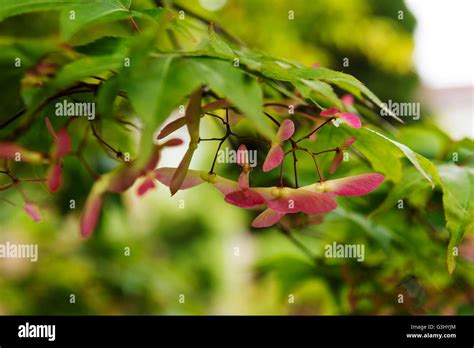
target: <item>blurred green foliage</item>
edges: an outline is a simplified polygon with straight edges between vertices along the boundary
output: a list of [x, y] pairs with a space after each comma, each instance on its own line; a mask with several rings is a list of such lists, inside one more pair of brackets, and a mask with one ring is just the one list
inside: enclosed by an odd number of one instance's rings
[[[276, 1], [268, 5], [268, 1], [262, 0], [251, 1], [243, 0], [228, 1], [220, 10], [210, 11], [202, 7], [199, 1], [176, 1], [184, 8], [193, 10], [198, 14], [216, 21], [250, 47], [258, 49], [277, 57], [282, 57], [301, 62], [306, 65], [318, 64], [354, 75], [366, 84], [383, 100], [409, 101], [414, 98], [413, 93], [417, 85], [418, 79], [413, 67], [412, 56], [414, 45], [413, 33], [415, 26], [415, 19], [402, 0], [387, 1], [367, 0], [334, 1], [328, 0], [314, 0], [309, 3], [305, 0], [285, 1]], [[294, 19], [288, 19], [292, 13]], [[399, 21], [400, 10], [402, 13]]]
[[[402, 154], [393, 155], [395, 146], [382, 145], [376, 136], [367, 132], [355, 143], [350, 166], [341, 166], [338, 176], [351, 175], [377, 170], [389, 177], [385, 184], [369, 196], [340, 200], [338, 209], [325, 217], [321, 224], [307, 224], [304, 215], [285, 223], [302, 223], [291, 229], [291, 235], [281, 229], [249, 230], [250, 221], [256, 214], [223, 203], [221, 195], [205, 185], [170, 198], [163, 186], [141, 199], [136, 198], [136, 186], [123, 195], [107, 194], [103, 217], [93, 238], [85, 242], [78, 237], [78, 215], [94, 182], [76, 157], [66, 158], [63, 190], [53, 195], [29, 183], [21, 184], [31, 199], [44, 201], [44, 222], [35, 225], [19, 208], [0, 201], [0, 242], [35, 243], [39, 245], [39, 260], [36, 264], [26, 260], [0, 260], [0, 314], [406, 314], [474, 314], [473, 235], [465, 235], [455, 272], [450, 276], [446, 266], [446, 250], [450, 235], [446, 227], [442, 188], [439, 182], [434, 190]], [[185, 48], [196, 46], [203, 35], [189, 11], [213, 20], [253, 49], [308, 65], [315, 63], [356, 76], [383, 100], [412, 101], [418, 79], [412, 65], [414, 19], [402, 1], [325, 0], [305, 1], [233, 0], [216, 12], [203, 9], [198, 1], [163, 1], [163, 5], [180, 4], [188, 14], [184, 24], [174, 21], [170, 24]], [[126, 17], [113, 9], [110, 20], [102, 22], [76, 22], [72, 28], [59, 18], [59, 11], [18, 14], [0, 22], [0, 84], [7, 87], [0, 95], [0, 124], [21, 107], [22, 76], [48, 52], [55, 51], [57, 61], [73, 64], [73, 76], [64, 73], [64, 78], [74, 81], [117, 66], [128, 44], [122, 40], [135, 34]], [[472, 195], [472, 184], [452, 161], [452, 153], [459, 154], [458, 164], [471, 169], [474, 146], [471, 138], [456, 142], [428, 120], [423, 123], [400, 127], [396, 139], [437, 164], [453, 199], [449, 213], [456, 215], [465, 200], [457, 202], [456, 198]], [[101, 135], [120, 151], [129, 151], [134, 158], [137, 140], [133, 128], [123, 123], [137, 121], [131, 107], [121, 99], [110, 99], [124, 80], [109, 78], [98, 93], [98, 106], [105, 116], [96, 123]], [[149, 85], [132, 72], [125, 77], [130, 95], [137, 88], [136, 110], [151, 113], [150, 99], [165, 117], [173, 107], [166, 95], [158, 102], [143, 93], [143, 83], [153, 92], [152, 72], [163, 67], [138, 55], [132, 59], [142, 60], [141, 73], [150, 73]], [[324, 258], [324, 246], [333, 242], [366, 245], [366, 262]], [[83, 154], [95, 172], [104, 173], [116, 166], [112, 155], [89, 138], [83, 145]], [[21, 143], [44, 153], [49, 151], [52, 140], [46, 137], [42, 118], [36, 118], [21, 138]], [[310, 148], [317, 151], [340, 145], [348, 134], [325, 127]], [[213, 144], [203, 144], [193, 164], [198, 168], [208, 168]], [[45, 90], [26, 86], [22, 100], [35, 106], [44, 95]], [[301, 181], [309, 185], [316, 177], [310, 160], [300, 163]], [[15, 172], [22, 177], [44, 177], [47, 170], [14, 165]], [[256, 169], [252, 174], [252, 183], [278, 182], [278, 173], [264, 175]], [[233, 179], [238, 177], [238, 166], [217, 166], [218, 172]], [[288, 239], [296, 238], [312, 253], [316, 261], [310, 259]], [[132, 1], [133, 10], [153, 7], [155, 1]], [[11, 61], [19, 55], [27, 58], [21, 69], [11, 69]], [[90, 55], [92, 63], [83, 65], [75, 59], [77, 52]], [[154, 37], [146, 37], [133, 43], [145, 51]], [[147, 14], [158, 22], [165, 18], [164, 13], [155, 8]], [[202, 121], [203, 132], [216, 133], [214, 124]], [[83, 135], [77, 132], [73, 134], [73, 149], [82, 142]], [[81, 93], [70, 100], [91, 101], [91, 94]], [[248, 146], [263, 154], [266, 150], [261, 144], [249, 142]], [[85, 128], [86, 119], [73, 120], [72, 127]], [[321, 166], [326, 169], [332, 158], [331, 154], [321, 158]], [[173, 39], [161, 41], [162, 49], [172, 49]], [[76, 51], [70, 52], [59, 45], [66, 39]], [[110, 8], [91, 8], [88, 18]], [[251, 127], [242, 121], [235, 130], [244, 132]], [[50, 116], [54, 109], [50, 106], [41, 111], [40, 116]], [[21, 194], [16, 192], [7, 199], [21, 202]], [[138, 16], [137, 21], [144, 32], [147, 22]], [[8, 127], [0, 136], [7, 138], [14, 127]], [[111, 1], [112, 9], [120, 8], [122, 1]], [[70, 211], [69, 203], [74, 197], [77, 209]], [[65, 121], [55, 118], [52, 125], [56, 128]], [[285, 172], [291, 174], [292, 164], [286, 161]], [[387, 125], [375, 122], [373, 128], [379, 130]], [[404, 199], [404, 209], [396, 208], [400, 199]], [[183, 81], [182, 98], [189, 93]], [[285, 182], [292, 183], [292, 176], [285, 176]], [[294, 11], [294, 20], [289, 20], [289, 11]], [[346, 57], [350, 66], [343, 66]]]

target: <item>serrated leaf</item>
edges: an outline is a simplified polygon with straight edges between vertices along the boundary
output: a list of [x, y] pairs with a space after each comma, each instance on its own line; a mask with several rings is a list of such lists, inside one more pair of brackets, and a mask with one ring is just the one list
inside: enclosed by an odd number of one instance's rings
[[[73, 4], [63, 9], [60, 19], [63, 36], [67, 39], [71, 38], [74, 34], [87, 25], [101, 21], [118, 20], [128, 18], [130, 15], [129, 9], [130, 5], [130, 0], [110, 0], [106, 1], [97, 1], [90, 3]], [[70, 18], [71, 12], [74, 11], [74, 18]]]
[[156, 126], [160, 125], [170, 114], [184, 99], [188, 95], [201, 84], [201, 78], [195, 72], [193, 68], [186, 59], [167, 57], [165, 58], [156, 58], [147, 62], [146, 66], [133, 64], [130, 73], [129, 78], [123, 80], [124, 87], [128, 94], [132, 105], [145, 122], [151, 125]]
[[263, 62], [261, 71], [263, 75], [269, 78], [278, 80], [280, 81], [297, 82], [299, 79], [294, 76], [290, 73], [288, 69], [284, 68], [276, 63], [274, 62]]
[[119, 56], [102, 56], [98, 57], [85, 57], [66, 65], [59, 70], [55, 78], [48, 84], [46, 88], [24, 91], [23, 97], [30, 111], [34, 109], [46, 98], [63, 89], [68, 87], [81, 80], [94, 75], [98, 75], [118, 68], [121, 62]]
[[[168, 57], [155, 59], [146, 62], [146, 66], [141, 64], [132, 71], [128, 78], [123, 78], [123, 87], [127, 92], [130, 101], [133, 107], [143, 121], [142, 141], [140, 147], [140, 161], [144, 160], [149, 154], [151, 147], [154, 132], [171, 113], [175, 108], [179, 106], [192, 91], [202, 84], [201, 78], [195, 73], [192, 67], [188, 63], [186, 59]], [[139, 162], [137, 165], [143, 164]]]
[[86, 77], [96, 75], [119, 68], [122, 62], [120, 56], [101, 56], [99, 57], [85, 57], [71, 63], [63, 67], [58, 73], [52, 84], [57, 87], [67, 86]]
[[230, 57], [234, 57], [235, 55], [234, 51], [230, 48], [228, 44], [220, 37], [219, 37], [215, 31], [215, 29], [213, 23], [209, 23], [209, 41], [212, 48], [216, 53], [226, 56]]
[[[417, 154], [405, 145], [395, 141], [376, 131], [368, 128], [366, 129], [383, 138], [395, 145], [399, 149], [403, 152], [403, 153], [415, 167], [431, 184], [434, 189], [435, 183], [432, 176], [437, 177], [436, 169], [432, 163], [421, 155]], [[427, 170], [430, 171], [431, 177], [427, 172]], [[424, 166], [421, 166], [423, 162]]]
[[[130, 49], [128, 55], [129, 65], [123, 67], [119, 75], [119, 89], [126, 92], [130, 103], [137, 113], [143, 124], [140, 143], [140, 155], [135, 162], [138, 167], [144, 166], [153, 148], [153, 133], [172, 111], [198, 84], [194, 84], [193, 75], [186, 79], [185, 73], [189, 71], [184, 66], [182, 75], [176, 65], [182, 64], [182, 59], [176, 59], [169, 57], [156, 58], [151, 56], [157, 42], [165, 33], [171, 17], [168, 12], [163, 12], [163, 19], [157, 23], [148, 31], [130, 40]], [[177, 83], [172, 83], [175, 78]]]
[[0, 21], [6, 18], [22, 14], [36, 12], [41, 11], [54, 10], [58, 10], [66, 6], [70, 6], [72, 2], [73, 3], [81, 4], [82, 3], [86, 3], [86, 0], [82, 0], [65, 2], [64, 0], [20, 0], [22, 1], [14, 0], [0, 0]]
[[[379, 107], [383, 108], [384, 106], [380, 99], [368, 88], [363, 83], [353, 76], [351, 75], [321, 67], [317, 68], [294, 68], [290, 70], [294, 75], [304, 79], [313, 79], [326, 81], [332, 83], [356, 96], [359, 100], [364, 100], [364, 95], [366, 96]], [[386, 110], [389, 115], [403, 123], [398, 117], [389, 110]]]
[[[294, 84], [297, 89], [301, 93], [303, 97], [311, 99], [311, 91], [313, 91], [320, 96], [322, 96], [324, 100], [326, 100], [329, 106], [334, 106], [342, 109], [342, 105], [341, 101], [333, 90], [333, 88], [328, 84], [324, 82], [316, 80], [311, 80], [301, 79], [301, 81]], [[306, 89], [309, 88], [309, 91]]]
[[115, 56], [113, 55], [124, 56], [128, 51], [128, 46], [129, 42], [126, 38], [110, 37], [104, 37], [88, 43], [84, 45], [74, 46], [74, 50], [82, 54], [90, 56]]
[[442, 184], [443, 198], [443, 205], [445, 214], [446, 226], [450, 233], [450, 239], [447, 252], [447, 263], [449, 273], [453, 272], [456, 264], [454, 248], [458, 246], [466, 232], [472, 232], [474, 228], [474, 169], [470, 168], [456, 166], [457, 165], [441, 165], [437, 167]]
[[385, 175], [390, 180], [396, 183], [400, 180], [402, 173], [402, 164], [400, 160], [402, 154], [392, 143], [372, 132], [364, 128], [357, 129], [348, 127], [343, 127], [344, 130], [351, 135], [356, 137], [356, 141], [352, 146], [366, 157], [374, 169], [376, 171]]
[[[31, 40], [23, 40], [16, 37], [14, 42], [4, 41], [0, 42], [0, 82], [4, 86], [8, 86], [8, 88], [3, 88], [0, 98], [0, 124], [8, 120], [13, 115], [20, 110], [23, 104], [21, 96], [21, 81], [27, 69], [36, 64], [47, 52], [57, 48], [56, 43], [49, 40], [43, 40], [39, 41]], [[14, 63], [16, 58], [21, 58], [21, 67], [15, 67]], [[5, 134], [5, 128], [0, 131], [0, 139]]]

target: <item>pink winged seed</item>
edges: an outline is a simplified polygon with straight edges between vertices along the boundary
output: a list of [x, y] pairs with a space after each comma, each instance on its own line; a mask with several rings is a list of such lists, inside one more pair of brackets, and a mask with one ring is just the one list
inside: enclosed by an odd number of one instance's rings
[[243, 167], [248, 164], [248, 151], [245, 145], [243, 144], [241, 144], [238, 149], [237, 154], [237, 164], [242, 167]]
[[334, 158], [330, 166], [330, 173], [333, 174], [337, 169], [340, 165], [343, 159], [343, 151], [348, 148], [356, 141], [356, 137], [352, 137], [345, 140], [345, 141], [341, 147], [339, 147], [338, 151], [336, 151]]
[[[236, 191], [240, 191], [241, 189], [238, 183], [234, 181], [224, 178], [214, 174], [210, 174], [202, 171], [188, 170], [183, 183], [180, 190], [192, 188], [205, 182], [209, 182], [221, 192], [225, 195]], [[172, 178], [176, 169], [176, 168], [163, 167], [155, 170], [157, 180], [163, 184], [169, 186]]]
[[57, 141], [57, 136], [53, 128], [50, 120], [46, 116], [45, 121], [46, 125], [49, 133], [55, 142]]
[[[199, 185], [205, 182], [201, 177], [201, 171], [189, 170], [188, 171], [185, 178], [181, 186], [180, 190], [191, 188], [195, 186]], [[155, 170], [156, 175], [156, 179], [165, 185], [169, 187], [172, 178], [176, 170], [176, 168], [163, 167]]]
[[285, 119], [281, 124], [278, 131], [276, 136], [280, 142], [288, 140], [294, 133], [295, 131], [295, 127], [293, 122], [289, 119]]
[[49, 168], [47, 180], [49, 190], [52, 192], [56, 192], [59, 188], [61, 186], [62, 178], [62, 169], [61, 165], [58, 164], [54, 164]]
[[346, 94], [341, 97], [341, 100], [345, 106], [352, 106], [354, 103], [354, 97], [350, 94]]
[[183, 185], [186, 178], [187, 174], [194, 152], [196, 148], [191, 146], [190, 144], [178, 167], [174, 173], [169, 185], [171, 195], [174, 195]]
[[249, 177], [248, 173], [242, 172], [241, 173], [239, 176], [238, 182], [239, 186], [242, 190], [248, 189], [249, 187]]
[[161, 156], [161, 149], [159, 146], [155, 146], [152, 153], [151, 157], [149, 158], [148, 162], [145, 167], [144, 171], [150, 171], [154, 170], [157, 166], [160, 160]]
[[239, 176], [238, 183], [240, 188], [243, 189], [248, 189], [249, 187], [249, 169], [250, 171], [248, 160], [248, 152], [246, 146], [243, 144], [241, 144], [238, 149], [237, 154], [237, 164], [242, 167], [243, 170]]
[[360, 118], [356, 115], [348, 112], [343, 112], [339, 114], [339, 117], [344, 120], [344, 122], [353, 128], [360, 128], [361, 126], [361, 122]]
[[335, 155], [333, 161], [331, 162], [330, 169], [330, 173], [333, 174], [337, 169], [340, 165], [343, 159], [343, 151], [339, 150], [338, 150]]
[[183, 144], [183, 140], [178, 138], [172, 138], [163, 144], [163, 147], [171, 147], [178, 146]]
[[252, 223], [252, 227], [257, 228], [269, 227], [277, 223], [286, 213], [282, 213], [269, 208], [265, 210], [254, 219]]
[[20, 153], [21, 154], [25, 149], [21, 146], [14, 143], [8, 142], [0, 142], [0, 158], [11, 160], [15, 159], [16, 153]]
[[24, 209], [29, 216], [34, 220], [32, 221], [38, 222], [41, 220], [41, 216], [37, 205], [33, 203], [25, 203], [24, 205]]
[[91, 194], [87, 199], [83, 213], [81, 217], [81, 235], [85, 238], [89, 238], [95, 229], [99, 218], [102, 206], [102, 195], [97, 195]]
[[290, 192], [283, 197], [276, 198], [268, 202], [268, 207], [283, 213], [293, 213], [302, 212], [308, 214], [323, 214], [336, 209], [337, 205], [331, 194], [325, 193], [312, 192], [301, 188], [297, 189], [291, 189], [287, 188]]
[[265, 203], [265, 199], [257, 192], [251, 189], [247, 189], [245, 190], [235, 191], [230, 193], [225, 196], [225, 202], [229, 203], [242, 208], [251, 208], [259, 206]]
[[147, 191], [155, 188], [155, 184], [151, 178], [146, 178], [144, 182], [138, 187], [137, 192], [138, 196], [143, 196]]
[[284, 152], [280, 145], [276, 144], [272, 146], [267, 155], [263, 165], [263, 172], [267, 172], [275, 168], [279, 165], [280, 165], [283, 160], [284, 156]]
[[124, 167], [118, 171], [111, 177], [110, 182], [107, 188], [109, 192], [119, 193], [124, 192], [132, 186], [137, 178], [140, 176], [140, 171], [134, 168], [130, 167]]
[[349, 138], [344, 142], [343, 147], [346, 148], [350, 147], [356, 140], [356, 138], [355, 137], [351, 137]]
[[56, 156], [58, 157], [62, 157], [66, 156], [69, 152], [71, 148], [71, 139], [66, 129], [62, 128], [58, 130], [58, 132], [56, 146]]
[[377, 188], [384, 180], [384, 176], [375, 172], [370, 174], [365, 174], [347, 177], [339, 179], [331, 180], [324, 182], [324, 187], [325, 191], [328, 191], [335, 195], [340, 196], [358, 196], [367, 194], [371, 192]]
[[344, 122], [353, 128], [360, 128], [361, 126], [361, 122], [360, 118], [356, 115], [352, 113], [346, 112], [340, 112], [340, 110], [334, 107], [322, 111], [319, 115], [326, 117], [334, 117], [342, 119]]
[[169, 135], [186, 124], [186, 117], [182, 117], [175, 120], [168, 124], [162, 129], [157, 138], [158, 139], [162, 139]]
[[240, 191], [241, 189], [238, 183], [234, 181], [224, 178], [216, 176], [215, 182], [211, 182], [214, 186], [218, 190], [225, 195], [229, 195], [228, 194], [236, 191]]
[[334, 107], [321, 111], [320, 114], [321, 116], [328, 117], [336, 115], [340, 111], [336, 108]]
[[21, 146], [11, 142], [0, 142], [0, 158], [11, 160], [16, 160], [17, 154], [19, 155], [19, 160], [22, 161], [32, 163], [43, 163], [44, 161], [43, 155], [41, 153], [29, 150]]

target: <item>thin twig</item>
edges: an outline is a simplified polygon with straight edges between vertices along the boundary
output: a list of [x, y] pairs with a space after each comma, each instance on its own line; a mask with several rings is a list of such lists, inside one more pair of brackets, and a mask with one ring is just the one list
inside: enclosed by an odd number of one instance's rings
[[18, 180], [18, 178], [17, 178], [12, 174], [8, 171], [0, 170], [0, 174], [4, 174], [8, 176], [13, 180], [11, 181], [17, 182]]
[[314, 163], [318, 174], [319, 180], [319, 182], [323, 182], [324, 180], [324, 178], [321, 171], [316, 159], [316, 155], [312, 153], [312, 152], [305, 148], [300, 147], [297, 149], [304, 151], [310, 155]]
[[115, 154], [117, 158], [122, 159], [123, 157], [123, 153], [117, 150], [101, 138], [96, 131], [94, 124], [95, 123], [91, 123], [91, 127], [93, 134], [99, 142]]
[[316, 156], [321, 154], [331, 152], [338, 151], [338, 148], [333, 149], [325, 150], [317, 152], [312, 152], [312, 154]]
[[11, 117], [6, 121], [0, 125], [0, 129], [2, 129], [4, 128], [14, 121], [19, 117], [25, 113], [26, 109], [24, 108], [23, 108], [17, 112]]
[[266, 112], [263, 113], [271, 120], [279, 127], [280, 127], [280, 123], [272, 116]]
[[198, 142], [199, 140], [199, 142], [204, 141], [220, 141], [225, 140], [225, 137], [218, 138], [214, 137], [215, 138], [199, 138]]
[[299, 249], [311, 260], [311, 262], [318, 266], [317, 258], [316, 257], [311, 250], [306, 247], [306, 246], [293, 236], [289, 230], [282, 227], [282, 228], [278, 230]]
[[[92, 92], [96, 91], [99, 85], [83, 83], [82, 82], [74, 86], [45, 99], [29, 116], [29, 118], [15, 128], [5, 140], [13, 140], [17, 138], [21, 133], [30, 127], [36, 117], [49, 103], [55, 99], [73, 94]], [[80, 88], [89, 88], [84, 90]]]
[[3, 201], [13, 206], [16, 206], [13, 202], [6, 198], [2, 197], [0, 197], [0, 201]]
[[332, 121], [335, 118], [331, 117], [323, 123], [317, 127], [315, 129], [305, 136], [297, 140], [296, 139], [296, 143], [298, 143], [305, 139], [309, 138], [320, 129], [325, 125]]
[[221, 116], [208, 112], [207, 112], [204, 114], [218, 119], [219, 119], [225, 126], [226, 122]]

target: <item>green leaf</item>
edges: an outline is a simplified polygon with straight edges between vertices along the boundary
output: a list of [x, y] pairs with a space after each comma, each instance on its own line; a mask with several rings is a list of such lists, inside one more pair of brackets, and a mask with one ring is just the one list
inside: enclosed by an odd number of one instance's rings
[[147, 125], [155, 127], [159, 126], [184, 99], [188, 95], [202, 83], [200, 76], [197, 76], [193, 67], [186, 59], [180, 58], [167, 57], [165, 58], [155, 58], [147, 62], [145, 66], [132, 63], [128, 77], [123, 79], [123, 86], [127, 92], [131, 103], [134, 108]]
[[[97, 1], [90, 3], [81, 4], [81, 5], [74, 4], [65, 8], [62, 12], [60, 16], [62, 32], [65, 38], [67, 39], [71, 38], [74, 34], [87, 25], [101, 21], [107, 21], [124, 19], [129, 17], [130, 15], [129, 9], [131, 1], [129, 0], [109, 0], [107, 1]], [[74, 11], [74, 18], [70, 18], [71, 12], [69, 11]]]
[[402, 167], [399, 158], [405, 156], [431, 185], [433, 188], [439, 179], [436, 168], [433, 163], [424, 157], [416, 153], [403, 144], [399, 143], [376, 131], [365, 127], [357, 129], [343, 126], [343, 129], [348, 133], [356, 137], [357, 141], [352, 145], [363, 154], [371, 163], [374, 169], [378, 170], [387, 175], [393, 182], [397, 182], [401, 179]]
[[[436, 177], [436, 169], [432, 163], [421, 155], [417, 154], [405, 145], [395, 141], [376, 131], [366, 128], [368, 130], [392, 143], [403, 152], [403, 153], [415, 167], [431, 184], [433, 189], [435, 185], [433, 180], [433, 176]], [[431, 176], [426, 172], [429, 171]]]
[[[313, 79], [326, 81], [332, 83], [356, 96], [359, 100], [365, 100], [364, 95], [366, 96], [379, 107], [383, 108], [384, 106], [380, 99], [360, 81], [351, 75], [321, 67], [317, 68], [293, 68], [291, 70], [294, 75], [304, 79]], [[387, 110], [387, 113], [394, 118], [403, 123], [398, 117], [389, 110]]]
[[457, 165], [441, 165], [437, 167], [442, 184], [443, 196], [443, 203], [446, 222], [446, 226], [450, 233], [450, 239], [447, 252], [447, 263], [449, 274], [454, 271], [456, 262], [455, 257], [454, 248], [458, 246], [466, 232], [472, 232], [474, 228], [474, 169], [470, 168], [456, 166]]
[[429, 122], [423, 122], [423, 124], [417, 125], [412, 124], [409, 126], [401, 128], [398, 137], [399, 141], [412, 149], [418, 153], [422, 154], [430, 158], [441, 158], [446, 150], [447, 146], [451, 146], [452, 142], [448, 135], [446, 134], [434, 124], [430, 124]]
[[174, 59], [170, 56], [158, 58], [151, 55], [155, 48], [156, 44], [163, 36], [171, 18], [168, 12], [162, 12], [162, 19], [151, 27], [149, 31], [144, 31], [138, 36], [130, 40], [130, 49], [128, 54], [129, 64], [123, 67], [118, 77], [119, 81], [117, 89], [126, 92], [131, 105], [138, 114], [143, 123], [140, 145], [140, 156], [135, 162], [138, 167], [144, 165], [153, 148], [153, 133], [179, 103], [199, 85], [193, 75], [189, 75], [189, 70], [186, 66], [180, 67], [183, 63], [183, 59]]
[[105, 72], [118, 69], [121, 65], [122, 61], [120, 56], [101, 56], [99, 57], [85, 57], [71, 63], [63, 67], [58, 73], [52, 84], [53, 85], [58, 88], [67, 86], [79, 81], [82, 79], [95, 75], [99, 75]]
[[385, 199], [370, 215], [375, 215], [386, 211], [395, 207], [399, 200], [404, 199], [420, 191], [425, 189], [428, 185], [425, 179], [417, 172], [416, 168], [412, 167], [409, 167], [404, 169], [402, 178], [389, 192], [388, 196]]
[[474, 140], [469, 138], [465, 138], [453, 144], [451, 152], [451, 157], [455, 153], [458, 155], [457, 162], [472, 168], [474, 167]]
[[0, 21], [4, 20], [5, 18], [22, 14], [27, 13], [42, 11], [53, 10], [58, 10], [66, 6], [70, 6], [72, 2], [80, 4], [86, 2], [86, 0], [80, 1], [70, 1], [66, 2], [63, 0], [20, 0], [22, 1], [14, 0], [0, 0]]
[[74, 46], [75, 51], [85, 55], [92, 56], [112, 56], [116, 55], [124, 57], [128, 51], [129, 40], [124, 38], [112, 37], [104, 37], [88, 43], [84, 45]]
[[209, 23], [209, 41], [212, 48], [216, 53], [226, 56], [231, 57], [235, 57], [235, 53], [234, 52], [223, 39], [219, 37], [215, 31], [213, 23]]
[[318, 267], [304, 259], [299, 258], [292, 256], [281, 255], [272, 257], [259, 262], [256, 267], [256, 272], [261, 275], [274, 274], [279, 281], [278, 283], [281, 288], [281, 292], [285, 294], [291, 293], [292, 290], [301, 283], [308, 279], [318, 276], [321, 270], [324, 270], [324, 267]]
[[392, 231], [384, 226], [377, 223], [369, 219], [365, 216], [361, 214], [354, 212], [346, 210], [342, 207], [338, 207], [333, 213], [340, 218], [346, 219], [354, 223], [372, 238], [378, 242], [386, 251], [389, 251], [389, 246], [395, 237]]
[[262, 64], [262, 66], [261, 71], [263, 75], [269, 78], [279, 80], [279, 81], [298, 82], [298, 78], [297, 78], [290, 73], [288, 69], [285, 68], [274, 62], [266, 62]]
[[137, 162], [137, 166], [143, 165], [142, 161], [147, 158], [152, 148], [153, 135], [155, 131], [173, 111], [177, 107], [184, 102], [185, 98], [194, 90], [202, 84], [200, 76], [196, 74], [193, 68], [186, 59], [169, 57], [146, 59], [140, 63], [136, 61], [138, 58], [131, 57], [131, 65], [129, 72], [120, 77], [121, 81], [121, 89], [126, 91], [132, 106], [143, 122], [140, 150], [140, 156]]
[[269, 120], [264, 116], [262, 108], [263, 98], [261, 89], [255, 78], [245, 73], [238, 68], [234, 67], [232, 63], [216, 59], [206, 58], [194, 58], [191, 62], [196, 69], [196, 73], [200, 74], [202, 78], [209, 87], [225, 98], [229, 100], [249, 119], [254, 122], [257, 128], [262, 134], [271, 139], [275, 133], [273, 126]]
[[101, 56], [97, 57], [88, 57], [82, 58], [64, 66], [58, 73], [54, 79], [48, 84], [46, 88], [39, 89], [37, 88], [23, 92], [23, 96], [26, 104], [28, 105], [29, 111], [31, 111], [47, 98], [53, 95], [63, 89], [69, 87], [78, 82], [88, 77], [95, 75], [100, 75], [109, 71], [117, 69], [121, 63], [121, 58], [117, 56]]
[[357, 129], [343, 126], [344, 130], [351, 135], [356, 137], [356, 141], [352, 146], [366, 157], [374, 169], [376, 171], [386, 176], [390, 180], [396, 183], [400, 180], [402, 173], [402, 165], [400, 158], [402, 155], [400, 151], [390, 142], [371, 131], [364, 128]]
[[[0, 83], [4, 86], [8, 86], [8, 88], [3, 88], [0, 98], [0, 124], [6, 121], [22, 108], [23, 104], [21, 96], [21, 81], [27, 69], [36, 64], [47, 52], [57, 48], [56, 43], [48, 40], [37, 41], [33, 40], [25, 40], [16, 38], [14, 42], [0, 42]], [[15, 62], [16, 58], [21, 58], [21, 67], [16, 67]], [[1, 139], [6, 130], [0, 130], [0, 137]]]
[[112, 114], [113, 110], [114, 102], [119, 91], [119, 79], [116, 77], [113, 77], [104, 82], [103, 82], [99, 88], [97, 95], [97, 112], [103, 116], [108, 117]]
[[313, 91], [317, 94], [323, 97], [330, 106], [335, 106], [342, 109], [342, 103], [330, 85], [324, 82], [315, 80], [311, 80], [301, 79], [301, 82], [294, 83], [295, 86], [305, 99], [306, 98], [311, 99], [311, 91]]

